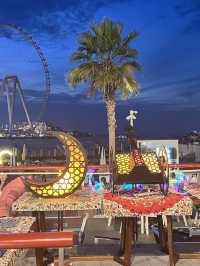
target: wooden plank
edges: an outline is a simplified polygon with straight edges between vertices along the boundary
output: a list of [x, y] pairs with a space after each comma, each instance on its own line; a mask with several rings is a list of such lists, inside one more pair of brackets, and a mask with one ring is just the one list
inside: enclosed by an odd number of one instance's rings
[[125, 238], [125, 242], [124, 257], [124, 261], [123, 265], [126, 266], [131, 266], [131, 262], [132, 248], [133, 232], [133, 228], [135, 220], [133, 217], [130, 217], [126, 218], [127, 220], [126, 234]]
[[172, 218], [171, 214], [170, 217], [168, 214], [167, 219], [167, 227], [168, 243], [168, 248], [169, 256], [170, 266], [174, 266], [176, 264], [177, 260], [177, 259], [174, 248], [173, 237], [173, 229], [172, 222]]
[[122, 222], [121, 233], [120, 245], [119, 256], [125, 255], [124, 254], [125, 245], [126, 231], [126, 219], [124, 218], [120, 218], [122, 219], [121, 222]]
[[179, 259], [200, 259], [200, 252], [196, 252], [192, 253], [177, 253], [178, 260]]
[[164, 236], [164, 230], [162, 217], [163, 216], [159, 215], [157, 217], [158, 224], [159, 238], [159, 240], [160, 250], [163, 251], [165, 247]]
[[70, 256], [69, 260], [72, 262], [81, 261], [101, 261], [114, 260], [115, 258], [115, 256], [101, 256], [96, 255], [92, 256]]

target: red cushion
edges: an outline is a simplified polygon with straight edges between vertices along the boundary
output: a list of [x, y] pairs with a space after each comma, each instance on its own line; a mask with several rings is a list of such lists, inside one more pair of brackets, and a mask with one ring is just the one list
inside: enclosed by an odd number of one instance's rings
[[8, 216], [13, 202], [19, 198], [24, 192], [25, 190], [25, 186], [23, 181], [21, 177], [17, 177], [17, 178], [7, 184], [3, 189], [0, 196], [0, 217], [4, 216]]

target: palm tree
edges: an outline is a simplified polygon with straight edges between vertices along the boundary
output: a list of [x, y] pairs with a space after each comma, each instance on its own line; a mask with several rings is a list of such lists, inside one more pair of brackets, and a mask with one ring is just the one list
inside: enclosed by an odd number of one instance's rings
[[122, 36], [123, 27], [121, 24], [112, 22], [111, 20], [106, 18], [102, 23], [93, 25], [89, 31], [81, 34], [79, 41], [79, 46], [76, 52], [72, 56], [72, 60], [80, 64], [68, 73], [68, 79], [72, 88], [75, 88], [79, 83], [86, 82], [88, 86], [88, 95], [91, 96], [97, 91], [101, 92], [106, 105], [108, 125], [109, 141], [109, 152], [115, 155], [115, 135], [116, 121], [115, 117], [116, 101], [116, 95], [118, 91], [122, 98], [126, 98], [137, 93], [138, 91], [138, 85], [136, 80], [133, 75], [133, 69], [141, 70], [141, 66], [135, 61], [138, 52], [130, 46], [131, 41], [135, 39], [139, 35], [135, 32], [130, 33], [125, 37]]

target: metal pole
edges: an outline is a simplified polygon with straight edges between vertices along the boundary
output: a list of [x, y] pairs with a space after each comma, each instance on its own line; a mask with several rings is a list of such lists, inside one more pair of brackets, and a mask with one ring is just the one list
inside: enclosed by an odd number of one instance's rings
[[21, 85], [18, 79], [17, 78], [16, 76], [16, 82], [18, 86], [18, 90], [22, 104], [27, 118], [28, 122], [30, 126], [31, 128], [32, 126], [32, 125], [28, 111], [26, 105], [25, 100], [21, 86]]

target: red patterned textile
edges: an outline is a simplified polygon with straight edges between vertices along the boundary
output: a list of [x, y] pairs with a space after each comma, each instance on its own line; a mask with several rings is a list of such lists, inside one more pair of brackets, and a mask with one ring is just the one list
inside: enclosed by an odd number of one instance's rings
[[138, 196], [134, 197], [127, 197], [115, 195], [108, 193], [104, 195], [104, 199], [116, 203], [121, 207], [126, 209], [132, 213], [140, 215], [145, 214], [143, 215], [150, 214], [155, 213], [155, 214], [163, 212], [168, 209], [172, 207], [183, 199], [183, 196], [178, 194], [170, 193], [166, 196], [160, 195], [151, 195], [143, 197]]

